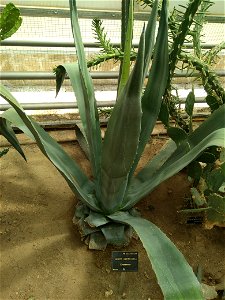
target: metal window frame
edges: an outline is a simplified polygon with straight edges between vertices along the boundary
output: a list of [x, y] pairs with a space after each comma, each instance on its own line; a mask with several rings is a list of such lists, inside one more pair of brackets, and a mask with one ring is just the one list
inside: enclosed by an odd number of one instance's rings
[[[22, 16], [48, 17], [63, 18], [69, 18], [70, 14], [69, 9], [63, 9], [39, 8], [18, 6]], [[26, 40], [15, 40], [11, 39], [0, 42], [2, 46], [9, 46], [46, 47], [75, 47], [73, 42]], [[52, 73], [46, 72], [2, 72], [0, 75], [0, 80], [54, 80], [56, 76]], [[91, 19], [95, 18], [117, 20], [121, 18], [121, 13], [117, 11], [85, 10], [78, 10], [78, 18]], [[29, 110], [58, 109], [64, 109], [77, 108], [77, 104], [68, 102], [69, 103], [39, 103], [23, 104], [24, 109]], [[118, 72], [91, 72], [92, 79], [118, 79]], [[209, 15], [206, 18], [209, 23], [225, 23], [225, 17]], [[148, 20], [149, 13], [135, 12], [134, 15], [135, 20], [144, 21]], [[98, 107], [112, 107], [116, 102], [112, 100], [110, 101], [98, 101]], [[196, 73], [188, 73], [177, 71], [174, 77], [195, 77]], [[84, 43], [84, 46], [90, 48], [97, 48], [100, 46], [95, 43]], [[0, 104], [0, 111], [3, 111], [9, 108], [9, 104]], [[216, 72], [218, 76], [223, 77], [225, 76], [225, 70], [220, 70]], [[216, 45], [205, 44], [201, 46], [205, 49], [210, 49]], [[203, 98], [199, 98], [195, 103], [201, 103], [205, 102]], [[187, 49], [191, 49], [191, 44], [186, 44]], [[4, 5], [0, 5], [0, 11], [3, 9]], [[138, 44], [132, 45], [137, 49]], [[114, 46], [119, 46], [119, 44], [114, 44]], [[180, 103], [184, 103], [183, 99]]]
[[[69, 9], [59, 8], [49, 8], [31, 7], [21, 6], [17, 5], [17, 6], [20, 10], [22, 16], [27, 16], [46, 17], [69, 18], [70, 14]], [[116, 20], [121, 19], [121, 12], [117, 11], [112, 11], [94, 10], [78, 9], [78, 14], [79, 18], [94, 19], [92, 18], [109, 19], [114, 19]], [[206, 18], [207, 22], [214, 23], [225, 23], [225, 17], [223, 16], [210, 15], [206, 16]], [[148, 20], [149, 14], [144, 12], [135, 12], [134, 15], [135, 20], [144, 21]], [[4, 5], [0, 5], [0, 12], [4, 7]]]

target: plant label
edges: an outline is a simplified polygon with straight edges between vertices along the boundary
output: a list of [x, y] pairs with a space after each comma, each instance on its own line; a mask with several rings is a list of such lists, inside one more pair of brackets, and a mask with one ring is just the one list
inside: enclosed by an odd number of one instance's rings
[[113, 251], [112, 254], [112, 269], [113, 271], [128, 272], [137, 272], [138, 270], [138, 252], [126, 251]]

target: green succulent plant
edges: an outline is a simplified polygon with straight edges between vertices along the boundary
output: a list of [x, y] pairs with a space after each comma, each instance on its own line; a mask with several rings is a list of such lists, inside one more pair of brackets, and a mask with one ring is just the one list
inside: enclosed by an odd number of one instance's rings
[[191, 190], [191, 199], [190, 203], [192, 207], [182, 210], [182, 212], [190, 214], [198, 213], [196, 214], [202, 213], [205, 228], [210, 229], [216, 226], [225, 227], [225, 158], [225, 148], [218, 148], [214, 146], [214, 147], [209, 148], [204, 152], [194, 161], [188, 166], [188, 175], [192, 185]]
[[[201, 40], [203, 26], [206, 21], [206, 15], [209, 9], [214, 3], [208, 0], [189, 0], [185, 6], [181, 5], [181, 9], [174, 8], [168, 17], [169, 53], [169, 74], [167, 84], [164, 95], [159, 118], [167, 128], [169, 125], [169, 116], [184, 130], [188, 133], [189, 127], [179, 108], [176, 108], [180, 102], [179, 96], [175, 96], [171, 93], [172, 89], [176, 89], [173, 85], [175, 71], [177, 68], [183, 70], [183, 72], [196, 73], [195, 80], [198, 79], [201, 83], [207, 94], [206, 101], [212, 112], [225, 102], [225, 91], [216, 73], [211, 67], [215, 62], [219, 52], [225, 47], [225, 42], [222, 42], [211, 49], [203, 52]], [[101, 20], [94, 19], [92, 25], [94, 34], [98, 43], [101, 48], [100, 53], [90, 59], [87, 63], [88, 67], [96, 66], [108, 60], [114, 59], [114, 61], [123, 60], [124, 50], [121, 43], [121, 48], [115, 47], [111, 44], [110, 39], [105, 31]], [[162, 1], [159, 1], [158, 7], [155, 7], [155, 0], [135, 0], [145, 7], [149, 6], [153, 9], [157, 10], [158, 16], [160, 16]], [[135, 61], [137, 55], [136, 51], [132, 49], [130, 56], [130, 61]], [[190, 53], [186, 48], [186, 43], [192, 43], [194, 54]]]
[[[88, 70], [78, 20], [76, 1], [70, 0], [71, 25], [78, 59], [76, 63], [60, 65], [56, 69], [57, 94], [67, 73], [70, 79], [77, 100], [82, 126], [80, 130], [80, 137], [83, 146], [87, 151], [92, 171], [92, 177], [88, 178], [78, 165], [49, 134], [27, 115], [13, 96], [5, 87], [1, 86], [0, 95], [10, 103], [12, 108], [2, 114], [1, 118], [15, 125], [35, 141], [42, 152], [57, 168], [79, 200], [76, 210], [74, 219], [79, 228], [82, 237], [91, 248], [103, 249], [109, 244], [120, 246], [127, 245], [132, 237], [134, 231], [138, 234], [150, 260], [165, 299], [203, 299], [200, 285], [192, 270], [181, 253], [163, 232], [151, 222], [140, 217], [134, 207], [143, 198], [161, 183], [181, 170], [200, 154], [206, 148], [212, 145], [224, 146], [225, 124], [225, 104], [219, 108], [198, 128], [189, 135], [178, 135], [175, 142], [171, 140], [155, 157], [146, 164], [140, 172], [135, 175], [135, 170], [151, 134], [158, 117], [169, 74], [168, 65], [168, 31], [167, 0], [163, 1], [157, 38], [154, 44], [158, 4], [156, 0], [146, 28], [144, 27], [141, 35], [136, 62], [131, 72], [127, 60], [130, 56], [132, 13], [132, 0], [125, 2], [128, 13], [123, 29], [128, 33], [124, 42], [124, 56], [120, 70], [117, 100], [109, 120], [104, 140], [102, 141], [95, 96], [93, 84]], [[152, 57], [154, 45], [154, 53], [146, 87], [143, 94], [144, 81]], [[2, 131], [3, 135], [10, 140], [14, 137], [7, 131]]]

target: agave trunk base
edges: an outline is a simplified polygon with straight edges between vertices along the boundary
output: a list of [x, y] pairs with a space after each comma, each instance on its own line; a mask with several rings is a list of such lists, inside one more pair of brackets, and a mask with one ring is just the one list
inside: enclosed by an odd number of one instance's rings
[[[120, 223], [114, 222], [105, 216], [101, 214], [94, 212], [84, 204], [81, 202], [79, 202], [76, 207], [75, 214], [73, 219], [73, 223], [77, 226], [81, 235], [81, 239], [88, 245], [89, 249], [100, 250], [104, 250], [108, 245], [112, 245], [118, 247], [123, 247], [127, 246], [130, 242], [132, 238], [138, 239], [137, 238], [136, 234], [130, 226]], [[133, 215], [137, 215], [137, 212], [133, 209], [128, 212]]]

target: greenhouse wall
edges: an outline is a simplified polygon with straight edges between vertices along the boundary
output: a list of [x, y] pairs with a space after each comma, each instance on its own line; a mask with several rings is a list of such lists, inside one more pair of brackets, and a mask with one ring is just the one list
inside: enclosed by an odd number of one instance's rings
[[[121, 0], [108, 0], [110, 1], [100, 0], [96, 1], [94, 0], [90, 1], [82, 0], [78, 0], [77, 2], [79, 10], [80, 9], [84, 9], [105, 10], [120, 10], [121, 8]], [[48, 1], [44, 0], [15, 0], [12, 2], [16, 5], [26, 6], [49, 7], [67, 8], [69, 5], [69, 0]], [[225, 9], [225, 4], [223, 0], [215, 0], [214, 3], [213, 7], [209, 10], [209, 13], [215, 15], [224, 15]], [[189, 1], [185, 0], [186, 1], [171, 0], [170, 3], [170, 8], [173, 8], [175, 6], [184, 5]], [[142, 6], [137, 4], [137, 2], [135, 3], [136, 11], [140, 11], [142, 10]], [[0, 4], [5, 4], [9, 2], [8, 0], [2, 0]]]
[[[7, 42], [11, 40], [12, 44], [2, 43], [1, 50], [2, 63], [0, 68], [1, 78], [4, 84], [10, 88], [13, 92], [20, 94], [15, 95], [24, 103], [26, 97], [28, 102], [36, 102], [40, 101], [40, 92], [44, 92], [41, 97], [42, 101], [55, 102], [55, 82], [53, 72], [53, 68], [60, 64], [72, 62], [76, 59], [75, 49], [74, 49], [68, 8], [69, 0], [50, 1], [26, 0], [15, 0], [14, 3], [18, 5], [27, 5], [22, 11], [23, 22], [20, 28]], [[90, 60], [100, 52], [97, 44], [95, 48], [96, 39], [92, 27], [92, 18], [97, 17], [103, 19], [103, 25], [108, 38], [114, 43], [120, 44], [120, 32], [121, 28], [119, 12], [121, 1], [117, 1], [108, 0], [106, 9], [111, 10], [107, 15], [102, 9], [106, 6], [104, 1], [77, 1], [79, 5], [79, 10], [83, 9], [83, 13], [79, 20], [83, 41], [87, 44], [94, 44], [91, 46], [85, 46], [86, 59]], [[113, 77], [107, 79], [103, 77], [94, 80], [97, 91], [110, 91], [109, 96], [102, 97], [114, 100], [117, 81], [115, 75], [119, 70], [119, 61], [110, 60], [103, 63], [90, 69], [95, 75], [101, 73], [103, 74], [108, 73]], [[223, 20], [216, 22], [212, 20], [204, 24], [202, 31], [201, 41], [204, 46], [210, 46], [217, 45], [224, 41], [225, 24]], [[142, 30], [143, 24], [148, 15], [145, 8], [144, 12], [136, 15], [142, 15], [141, 19], [135, 19], [134, 24], [133, 43], [137, 45]], [[218, 55], [213, 68], [218, 74], [222, 74], [225, 67], [225, 50], [223, 49]], [[184, 76], [175, 78], [174, 82], [179, 89], [190, 89], [192, 85], [193, 79]], [[71, 91], [70, 83], [67, 79], [64, 84], [65, 94]], [[218, 5], [222, 7], [222, 1], [217, 1], [212, 10], [215, 12]], [[62, 92], [56, 101], [64, 101], [64, 95]], [[225, 87], [225, 78], [223, 74], [221, 78], [221, 84]], [[55, 42], [62, 43], [58, 46], [50, 46]], [[63, 44], [71, 42], [72, 46], [63, 46]], [[49, 7], [54, 5], [60, 9], [48, 8], [47, 3]], [[39, 73], [43, 73], [45, 78], [39, 78]], [[45, 43], [45, 45], [35, 45], [36, 42]], [[55, 14], [55, 12], [64, 11], [61, 15]], [[178, 3], [178, 1], [171, 1], [170, 5]], [[137, 10], [139, 9], [135, 0]], [[199, 86], [200, 92], [203, 88]], [[198, 97], [202, 97], [201, 92]], [[110, 14], [114, 16], [110, 18]], [[217, 19], [225, 19], [220, 17]], [[7, 2], [4, 0], [1, 3]]]

